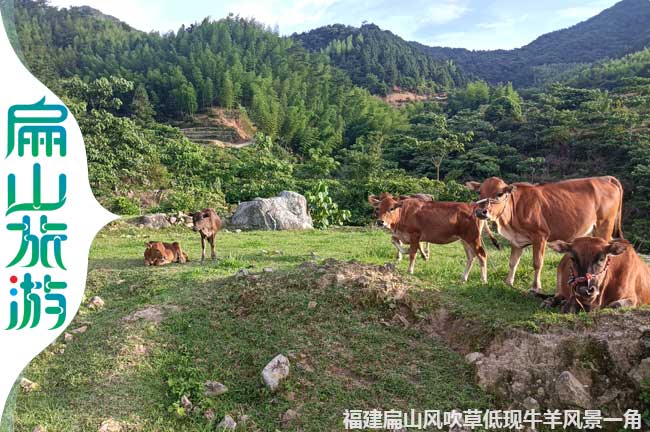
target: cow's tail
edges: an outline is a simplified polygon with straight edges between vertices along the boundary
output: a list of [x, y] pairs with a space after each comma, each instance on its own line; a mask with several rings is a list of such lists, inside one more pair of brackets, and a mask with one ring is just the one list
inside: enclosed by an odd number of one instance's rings
[[489, 222], [485, 221], [484, 224], [484, 226], [491, 241], [495, 248], [499, 250], [501, 249], [501, 247], [497, 240], [494, 236], [489, 226]]
[[613, 235], [613, 237], [623, 239], [624, 237], [622, 229], [623, 205], [623, 198], [624, 192], [623, 187], [621, 183], [617, 178], [612, 176], [611, 181], [616, 185], [619, 190], [620, 195], [618, 204], [618, 208]]

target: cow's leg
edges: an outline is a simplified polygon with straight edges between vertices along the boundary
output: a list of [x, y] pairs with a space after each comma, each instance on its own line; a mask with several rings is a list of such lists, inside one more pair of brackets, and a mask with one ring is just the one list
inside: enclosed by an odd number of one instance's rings
[[216, 256], [214, 243], [215, 239], [215, 235], [213, 234], [212, 236], [208, 237], [208, 240], [210, 244], [211, 252], [211, 258], [213, 261], [216, 260]]
[[422, 252], [422, 259], [423, 257], [425, 261], [428, 261], [430, 256], [431, 256], [429, 248], [430, 248], [431, 244], [432, 243], [427, 242], [424, 242], [424, 253], [420, 247], [420, 252]]
[[521, 256], [523, 252], [523, 249], [513, 245], [511, 245], [511, 254], [509, 260], [509, 273], [506, 279], [506, 283], [511, 286], [515, 285], [514, 284], [514, 280], [516, 271], [520, 261]]
[[397, 250], [397, 262], [400, 262], [402, 259], [402, 255], [406, 252], [402, 247], [402, 243], [397, 237], [393, 236], [391, 238], [392, 245], [393, 244]]
[[533, 242], [533, 256], [534, 278], [532, 289], [531, 288], [532, 293], [537, 293], [541, 291], [542, 287], [541, 278], [541, 274], [543, 266], [544, 257], [547, 240], [544, 237]]
[[461, 276], [461, 280], [466, 283], [474, 261], [475, 255], [470, 246], [463, 240], [461, 240], [461, 244], [462, 244], [465, 251], [467, 260], [466, 262], [466, 266], [465, 270]]
[[202, 233], [201, 236], [201, 262], [203, 262], [205, 258], [205, 238]]
[[484, 285], [487, 283], [487, 254], [485, 250], [481, 244], [480, 238], [479, 236], [478, 243], [475, 247], [475, 253], [479, 261], [481, 272], [481, 279]]
[[410, 274], [414, 274], [414, 267], [417, 254], [419, 247], [419, 238], [413, 238], [412, 236], [411, 240], [409, 254], [409, 260], [410, 258], [409, 266], [408, 270]]
[[[419, 243], [418, 244], [418, 248], [423, 260], [427, 261], [429, 258], [429, 256], [427, 252], [426, 254], [422, 245], [422, 242], [421, 242]], [[429, 244], [425, 242], [425, 245]]]
[[620, 299], [609, 304], [604, 307], [611, 308], [631, 307], [635, 305], [634, 301], [628, 298], [623, 298], [625, 299]]

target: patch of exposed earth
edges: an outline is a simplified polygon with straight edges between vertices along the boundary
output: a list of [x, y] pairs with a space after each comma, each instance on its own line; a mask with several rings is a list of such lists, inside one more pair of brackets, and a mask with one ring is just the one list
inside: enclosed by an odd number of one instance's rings
[[[644, 410], [639, 393], [650, 384], [650, 311], [644, 309], [620, 313], [594, 314], [589, 323], [575, 323], [549, 326], [536, 333], [519, 329], [504, 329], [496, 334], [486, 334], [480, 324], [451, 315], [436, 302], [437, 293], [431, 293], [428, 297], [414, 294], [421, 291], [414, 284], [415, 280], [396, 271], [392, 265], [379, 266], [331, 260], [327, 260], [322, 264], [307, 262], [301, 265], [306, 277], [312, 278], [314, 289], [325, 289], [333, 285], [349, 288], [350, 300], [362, 306], [369, 303], [387, 305], [383, 324], [415, 328], [443, 341], [454, 350], [465, 355], [468, 362], [475, 366], [477, 384], [484, 390], [493, 395], [502, 408], [533, 409], [600, 409], [606, 416], [620, 416], [628, 409]], [[483, 352], [470, 352], [471, 341], [482, 337]], [[331, 371], [342, 375], [347, 371]]]

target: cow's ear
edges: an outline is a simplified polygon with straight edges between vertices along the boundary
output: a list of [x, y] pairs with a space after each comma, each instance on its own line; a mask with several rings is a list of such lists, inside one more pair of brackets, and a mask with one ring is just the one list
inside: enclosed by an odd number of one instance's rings
[[151, 246], [151, 242], [146, 242], [144, 243], [145, 247], [149, 248]]
[[465, 186], [471, 191], [478, 192], [480, 188], [481, 184], [481, 183], [474, 181], [469, 181], [465, 183]]
[[504, 188], [504, 192], [511, 193], [513, 193], [516, 189], [516, 185], [507, 185], [505, 189]]
[[567, 253], [571, 251], [572, 245], [571, 243], [566, 242], [559, 240], [556, 241], [548, 243], [548, 246], [555, 251], [561, 253]]
[[411, 197], [407, 195], [400, 195], [398, 199], [401, 200], [410, 199]]
[[609, 255], [615, 256], [620, 255], [625, 252], [628, 248], [629, 247], [629, 243], [620, 241], [621, 240], [612, 240], [606, 248], [606, 253]]
[[372, 206], [376, 206], [379, 204], [380, 200], [374, 195], [369, 195], [368, 197], [368, 201]]

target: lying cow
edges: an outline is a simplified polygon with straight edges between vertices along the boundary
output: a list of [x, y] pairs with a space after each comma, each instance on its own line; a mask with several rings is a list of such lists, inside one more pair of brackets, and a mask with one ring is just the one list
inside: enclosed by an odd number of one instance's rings
[[506, 283], [513, 286], [516, 271], [523, 249], [529, 245], [533, 246], [533, 263], [535, 275], [532, 288], [532, 293], [539, 293], [542, 287], [541, 274], [546, 244], [551, 241], [571, 241], [578, 237], [592, 235], [610, 241], [613, 236], [622, 237], [621, 221], [622, 213], [623, 189], [621, 184], [615, 177], [608, 176], [561, 181], [561, 182], [536, 185], [525, 183], [506, 184], [502, 179], [495, 177], [489, 178], [482, 183], [474, 182], [465, 183], [468, 188], [480, 193], [476, 215], [481, 219], [494, 221], [497, 226], [497, 231], [511, 243], [510, 268]]
[[170, 243], [166, 243], [154, 241], [144, 243], [146, 247], [144, 254], [144, 262], [146, 266], [160, 266], [174, 262], [177, 263], [187, 263], [189, 260], [186, 254], [181, 248], [180, 244], [178, 242]]
[[557, 273], [557, 294], [552, 298], [545, 300], [542, 306], [551, 307], [562, 305], [561, 312], [577, 312], [581, 310], [588, 311], [605, 307], [613, 308], [635, 306], [650, 304], [650, 268], [643, 262], [629, 242], [622, 240], [607, 241], [601, 238], [589, 237], [576, 238], [572, 243], [559, 241], [548, 244], [551, 248], [565, 255], [560, 262]]
[[216, 255], [214, 245], [215, 237], [221, 228], [222, 224], [221, 220], [215, 211], [209, 207], [192, 214], [193, 222], [193, 231], [200, 233], [201, 239], [201, 246], [202, 250], [201, 255], [201, 262], [203, 262], [205, 258], [205, 242], [206, 238], [210, 244], [211, 252], [211, 259], [215, 261]]
[[476, 218], [474, 214], [474, 208], [471, 204], [450, 202], [427, 202], [416, 199], [409, 199], [398, 201], [387, 193], [378, 205], [378, 223], [390, 229], [393, 234], [393, 238], [410, 245], [409, 254], [409, 273], [413, 274], [416, 255], [418, 251], [425, 256], [420, 242], [425, 241], [430, 243], [445, 244], [460, 240], [465, 250], [467, 258], [467, 264], [462, 277], [462, 281], [467, 281], [474, 259], [478, 257], [481, 268], [481, 276], [483, 283], [487, 282], [487, 269], [486, 265], [487, 255], [482, 245], [481, 232], [485, 222]]

